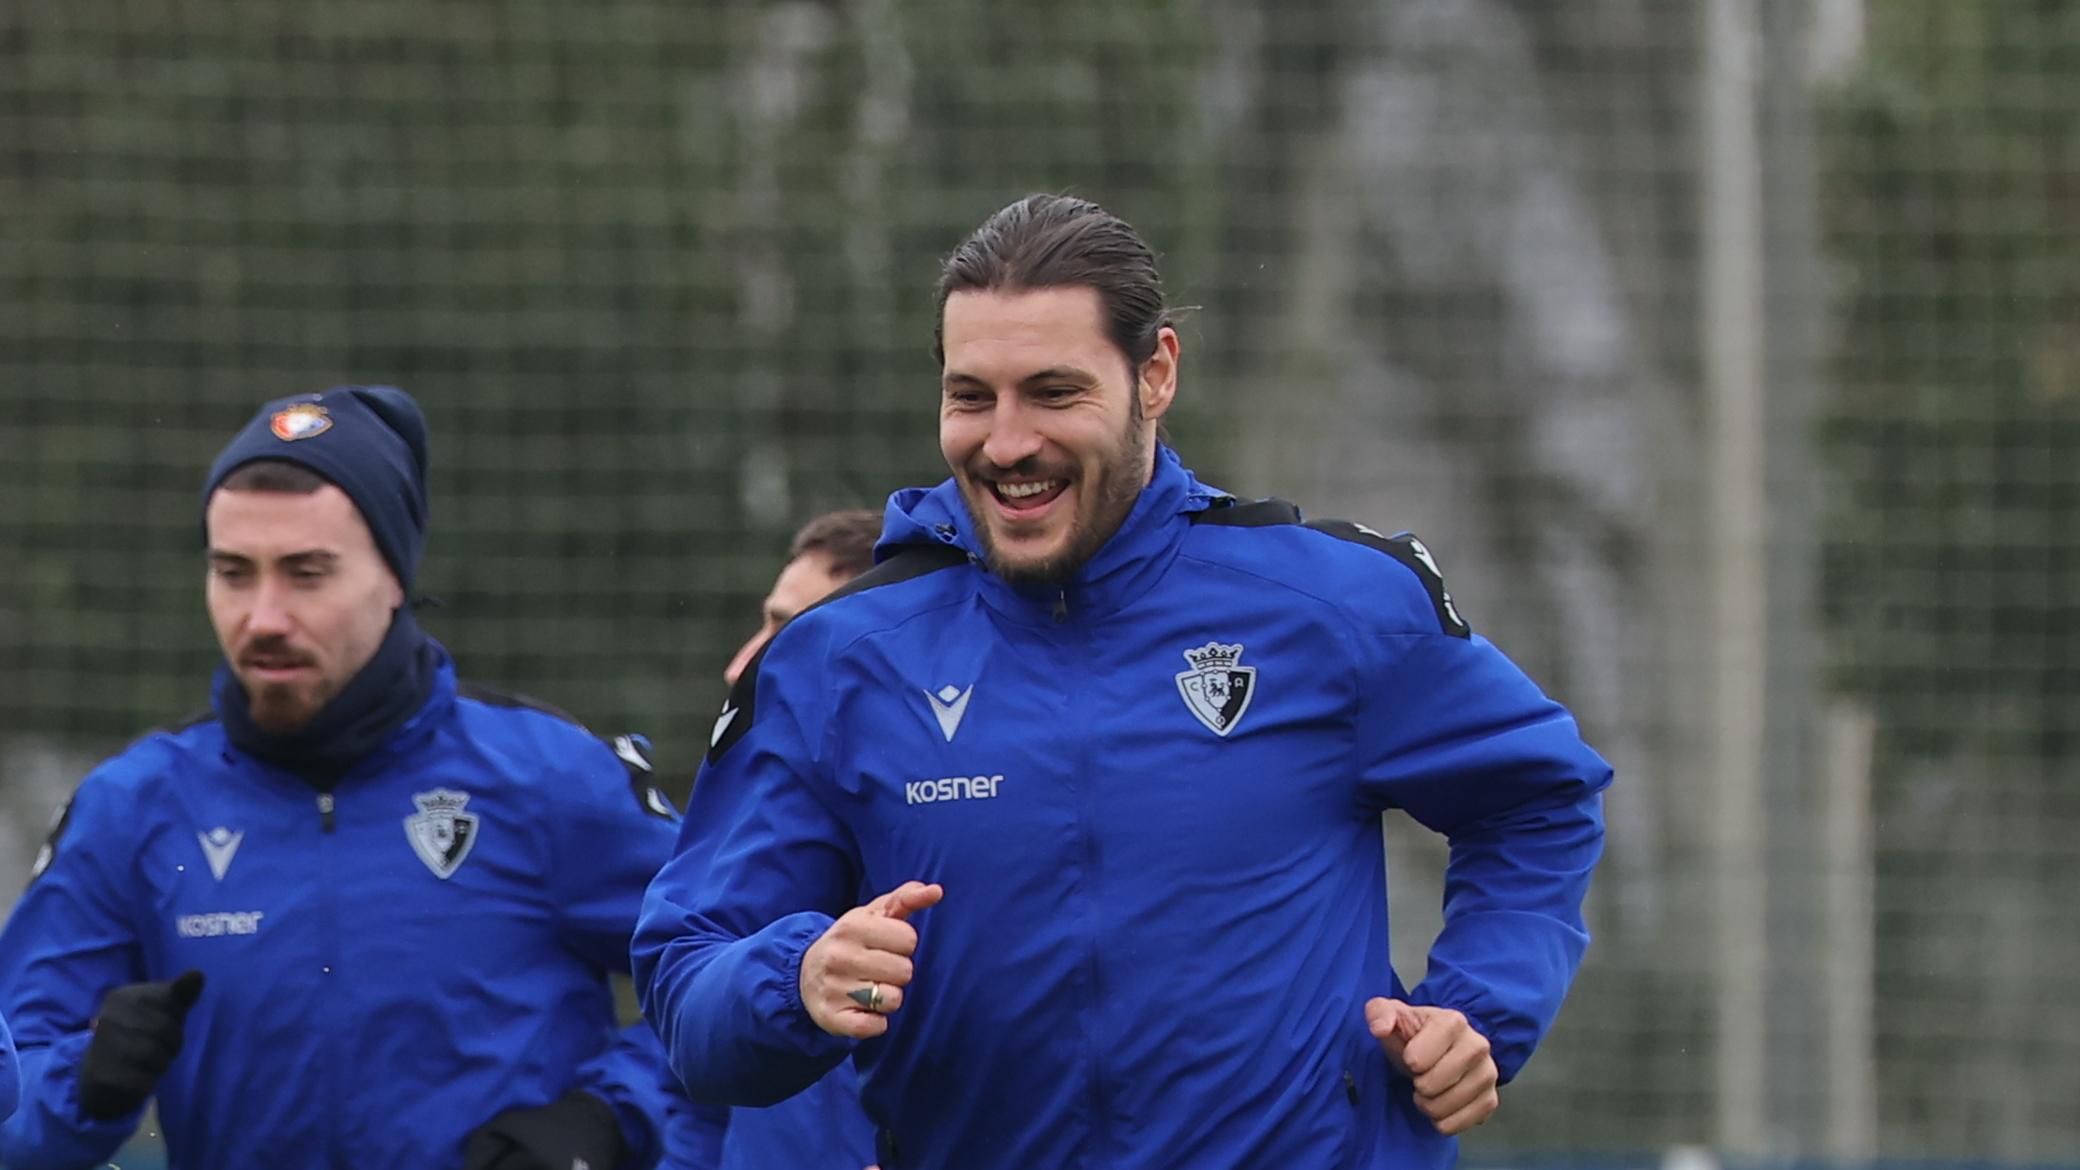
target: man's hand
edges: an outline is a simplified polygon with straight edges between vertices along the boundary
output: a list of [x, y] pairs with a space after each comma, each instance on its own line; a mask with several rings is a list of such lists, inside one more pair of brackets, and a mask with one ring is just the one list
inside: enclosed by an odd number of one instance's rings
[[574, 1090], [546, 1106], [506, 1110], [470, 1134], [466, 1144], [464, 1170], [611, 1170], [619, 1161], [623, 1151], [622, 1135], [612, 1108], [600, 1098], [582, 1090]]
[[914, 972], [911, 958], [918, 944], [917, 930], [906, 920], [913, 914], [937, 904], [943, 896], [942, 886], [911, 881], [843, 915], [809, 947], [802, 960], [799, 977], [802, 1001], [814, 1022], [828, 1033], [862, 1039], [880, 1036], [888, 1030], [887, 1015], [899, 1009]]
[[1393, 1065], [1414, 1083], [1414, 1102], [1443, 1135], [1457, 1135], [1483, 1123], [1499, 1108], [1498, 1073], [1487, 1038], [1472, 1027], [1461, 1012], [1437, 1007], [1411, 1005], [1395, 999], [1375, 998], [1367, 1002], [1365, 1011], [1369, 1031], [1380, 1043]]
[[104, 1121], [120, 1119], [140, 1108], [179, 1053], [184, 1041], [184, 1020], [203, 990], [204, 974], [190, 969], [171, 981], [129, 984], [116, 987], [104, 997], [78, 1075], [78, 1097], [82, 1113], [91, 1118]]

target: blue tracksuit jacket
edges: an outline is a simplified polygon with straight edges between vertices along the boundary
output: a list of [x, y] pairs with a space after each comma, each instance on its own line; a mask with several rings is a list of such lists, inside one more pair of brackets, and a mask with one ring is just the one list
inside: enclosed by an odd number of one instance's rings
[[4, 1016], [0, 1016], [0, 1121], [12, 1114], [18, 1104], [20, 1092], [20, 1073], [17, 1055], [10, 1030]]
[[[988, 572], [953, 484], [892, 497], [878, 567], [780, 631], [724, 707], [676, 852], [651, 885], [635, 941], [637, 984], [675, 1068], [696, 1100], [763, 1104], [800, 1089], [856, 1047], [818, 1030], [799, 1002], [800, 958], [839, 913], [910, 878], [944, 884], [944, 902], [919, 914], [915, 978], [887, 1036], [856, 1045], [884, 1169], [1428, 1168], [1450, 1163], [1457, 1148], [1422, 1117], [1362, 1020], [1365, 1000], [1383, 994], [1461, 1010], [1490, 1040], [1503, 1077], [1515, 1075], [1555, 1015], [1587, 942], [1579, 908], [1602, 841], [1600, 794], [1610, 775], [1566, 713], [1462, 621], [1422, 545], [1340, 522], [1309, 526], [1276, 500], [1244, 506], [1196, 481], [1167, 449], [1123, 527], [1069, 583], [1043, 592], [1019, 591]], [[1398, 807], [1450, 839], [1444, 926], [1421, 984], [1406, 993], [1390, 967], [1379, 812]]]
[[[136, 1117], [98, 1123], [79, 1114], [75, 1079], [98, 1004], [111, 987], [201, 970], [208, 981], [187, 1020], [185, 1044], [156, 1095], [172, 1168], [459, 1168], [466, 1134], [504, 1109], [545, 1104], [578, 1087], [609, 1101], [631, 1148], [623, 1166], [647, 1167], [659, 1160], [668, 1111], [689, 1143], [699, 1140], [648, 1027], [617, 1031], [608, 973], [624, 969], [642, 889], [670, 849], [677, 817], [612, 747], [556, 713], [459, 692], [446, 657], [428, 705], [337, 783], [332, 797], [233, 748], [215, 719], [147, 737], [92, 772], [79, 787], [40, 870], [0, 934], [0, 1006], [14, 1023], [23, 1061], [24, 1105], [0, 1130], [0, 1163], [14, 1170], [71, 1170], [104, 1163], [138, 1124]], [[689, 1165], [712, 1166], [713, 1151], [673, 1151]]]
[[812, 1085], [784, 1101], [764, 1108], [738, 1107], [729, 1110], [720, 1163], [722, 1170], [863, 1170], [875, 1161], [875, 1131], [860, 1105], [858, 1075], [850, 1061], [842, 1062]]

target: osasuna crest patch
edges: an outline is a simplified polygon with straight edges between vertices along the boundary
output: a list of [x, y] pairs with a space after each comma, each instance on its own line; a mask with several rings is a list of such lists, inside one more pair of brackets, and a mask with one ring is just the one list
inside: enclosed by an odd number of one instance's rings
[[413, 799], [420, 812], [403, 820], [407, 837], [418, 856], [438, 878], [445, 880], [455, 872], [467, 857], [478, 837], [479, 817], [464, 810], [470, 798], [466, 793], [437, 788], [429, 792], [414, 794]]
[[1174, 676], [1187, 709], [1206, 727], [1225, 738], [1240, 721], [1254, 696], [1256, 668], [1239, 665], [1245, 647], [1241, 644], [1225, 644], [1213, 641], [1201, 647], [1182, 651], [1191, 668]]
[[293, 405], [275, 413], [270, 420], [270, 427], [276, 437], [284, 441], [292, 441], [311, 438], [323, 433], [331, 428], [333, 422], [324, 406], [313, 403], [302, 403]]

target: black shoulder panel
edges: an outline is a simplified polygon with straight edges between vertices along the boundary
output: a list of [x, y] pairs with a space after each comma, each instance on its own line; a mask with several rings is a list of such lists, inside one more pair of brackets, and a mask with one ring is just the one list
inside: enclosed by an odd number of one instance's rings
[[[657, 786], [651, 746], [646, 737], [633, 734], [597, 737], [620, 761], [627, 773], [632, 796], [638, 808], [648, 815], [667, 820], [677, 820], [678, 812], [664, 792]], [[595, 734], [578, 719], [557, 707], [531, 697], [511, 694], [460, 681], [457, 691], [459, 697], [502, 708], [530, 710], [557, 718], [590, 735]]]
[[651, 745], [643, 735], [625, 733], [606, 739], [606, 743], [623, 765], [627, 773], [631, 790], [637, 804], [645, 814], [669, 821], [677, 821], [678, 811], [657, 783]]
[[1301, 524], [1303, 518], [1297, 506], [1283, 499], [1267, 498], [1243, 504], [1232, 497], [1220, 497], [1210, 507], [1190, 515], [1190, 524], [1197, 525], [1252, 527]]
[[69, 798], [56, 815], [45, 840], [32, 864], [29, 880], [32, 883], [43, 875], [54, 860], [71, 817], [74, 798]]
[[1363, 545], [1389, 555], [1412, 571], [1428, 593], [1444, 633], [1461, 638], [1471, 638], [1471, 626], [1463, 619], [1445, 586], [1441, 570], [1425, 545], [1410, 533], [1389, 537], [1367, 527], [1345, 520], [1323, 520], [1308, 523], [1306, 527], [1346, 541]]
[[955, 546], [943, 544], [909, 546], [833, 591], [808, 608], [813, 609], [847, 596], [874, 588], [903, 582], [943, 569], [969, 563], [967, 554]]
[[492, 706], [532, 710], [549, 715], [583, 729], [585, 725], [574, 716], [546, 702], [527, 696], [498, 691], [468, 682], [458, 682], [457, 691], [458, 697], [473, 700]]
[[[825, 596], [802, 612], [808, 612], [840, 599], [869, 589], [904, 582], [933, 572], [969, 563], [967, 553], [949, 544], [912, 545]], [[711, 731], [711, 743], [706, 758], [712, 764], [745, 735], [755, 716], [757, 681], [763, 658], [773, 639], [768, 639], [737, 679]]]

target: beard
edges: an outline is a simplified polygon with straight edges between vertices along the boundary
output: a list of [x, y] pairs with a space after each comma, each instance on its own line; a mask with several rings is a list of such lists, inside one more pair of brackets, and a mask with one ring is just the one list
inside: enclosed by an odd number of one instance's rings
[[256, 686], [248, 684], [249, 713], [254, 723], [270, 733], [287, 734], [299, 730], [315, 716], [326, 700], [315, 692], [315, 688], [284, 683], [263, 683]]
[[241, 651], [239, 666], [244, 666], [246, 658], [260, 656], [314, 669], [304, 679], [295, 681], [267, 681], [251, 675], [244, 669], [233, 669], [247, 695], [249, 715], [255, 724], [270, 733], [287, 734], [299, 730], [313, 718], [338, 689], [325, 677], [308, 654], [294, 650], [283, 640], [263, 637]]
[[[1087, 478], [1078, 483], [1078, 513], [1071, 518], [1069, 536], [1057, 553], [1038, 560], [1015, 560], [997, 544], [988, 516], [988, 501], [969, 498], [964, 487], [963, 498], [989, 570], [1014, 587], [1045, 587], [1061, 584], [1077, 574], [1120, 529], [1147, 482], [1151, 470], [1143, 450], [1148, 423], [1137, 408], [1132, 414], [1117, 446], [1101, 460], [1094, 479]], [[1035, 475], [1038, 462], [1001, 469], [1010, 475]]]

